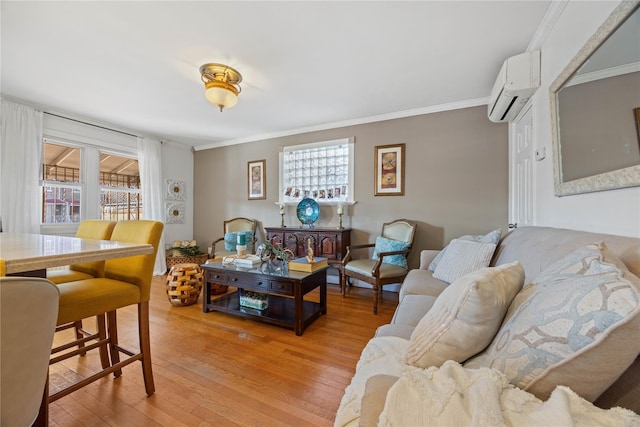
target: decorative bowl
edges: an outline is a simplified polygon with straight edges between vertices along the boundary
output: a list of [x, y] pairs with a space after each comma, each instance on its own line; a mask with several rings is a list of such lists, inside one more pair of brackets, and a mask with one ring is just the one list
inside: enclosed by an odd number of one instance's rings
[[300, 222], [304, 225], [311, 225], [317, 221], [319, 217], [319, 204], [314, 200], [310, 198], [307, 198], [300, 201], [297, 206], [297, 216]]

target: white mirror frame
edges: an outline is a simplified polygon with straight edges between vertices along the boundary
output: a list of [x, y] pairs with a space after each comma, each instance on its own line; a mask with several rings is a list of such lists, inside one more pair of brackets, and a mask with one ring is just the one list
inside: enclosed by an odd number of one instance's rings
[[554, 160], [554, 188], [556, 196], [562, 196], [608, 190], [630, 187], [640, 186], [640, 165], [633, 166], [566, 182], [562, 181], [562, 162], [560, 146], [560, 134], [558, 112], [558, 92], [585, 62], [600, 46], [635, 10], [640, 5], [640, 0], [623, 1], [611, 14], [559, 75], [550, 87], [550, 104], [552, 135], [552, 145]]

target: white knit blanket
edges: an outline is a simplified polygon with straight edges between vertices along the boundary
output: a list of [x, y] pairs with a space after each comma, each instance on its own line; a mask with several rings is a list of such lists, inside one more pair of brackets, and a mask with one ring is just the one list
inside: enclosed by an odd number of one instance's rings
[[336, 417], [335, 426], [351, 426], [358, 425], [360, 413], [360, 403], [366, 381], [371, 375], [382, 374], [397, 375], [399, 379], [388, 392], [384, 410], [380, 416], [378, 426], [595, 426], [640, 426], [640, 416], [631, 411], [620, 408], [605, 410], [597, 407], [582, 398], [566, 387], [558, 386], [547, 401], [543, 402], [531, 394], [509, 384], [503, 374], [490, 368], [466, 369], [456, 362], [448, 361], [441, 366], [424, 369], [406, 365], [402, 362], [409, 341], [394, 337], [379, 337], [371, 340], [364, 349], [354, 377], [346, 390]]

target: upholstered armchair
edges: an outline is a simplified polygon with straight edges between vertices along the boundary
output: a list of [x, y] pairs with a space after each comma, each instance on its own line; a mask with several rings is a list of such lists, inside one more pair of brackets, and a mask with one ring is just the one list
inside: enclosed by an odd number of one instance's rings
[[254, 253], [255, 249], [257, 221], [256, 220], [240, 217], [239, 217], [228, 220], [224, 221], [224, 236], [216, 239], [211, 243], [212, 249], [211, 258], [215, 259], [217, 258], [221, 259], [230, 255], [236, 254], [236, 234], [244, 232], [246, 236], [247, 253]]
[[[381, 234], [376, 238], [376, 242], [372, 243], [347, 247], [347, 252], [341, 263], [341, 289], [343, 297], [346, 296], [347, 286], [350, 278], [359, 280], [371, 284], [373, 288], [373, 313], [377, 315], [378, 302], [381, 295], [382, 287], [387, 284], [400, 283], [408, 273], [407, 257], [411, 250], [416, 228], [414, 224], [404, 219], [383, 224]], [[363, 254], [368, 254], [368, 249], [374, 247], [373, 258], [353, 258], [353, 252], [358, 250]]]

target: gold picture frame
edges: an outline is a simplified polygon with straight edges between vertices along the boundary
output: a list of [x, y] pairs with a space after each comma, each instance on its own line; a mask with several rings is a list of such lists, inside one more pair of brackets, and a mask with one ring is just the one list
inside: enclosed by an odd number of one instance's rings
[[266, 164], [266, 160], [257, 160], [248, 162], [248, 200], [257, 200], [266, 199], [266, 175], [265, 170]]
[[396, 144], [394, 145], [375, 146], [374, 168], [375, 172], [374, 192], [375, 196], [404, 196], [405, 158], [405, 144]]

